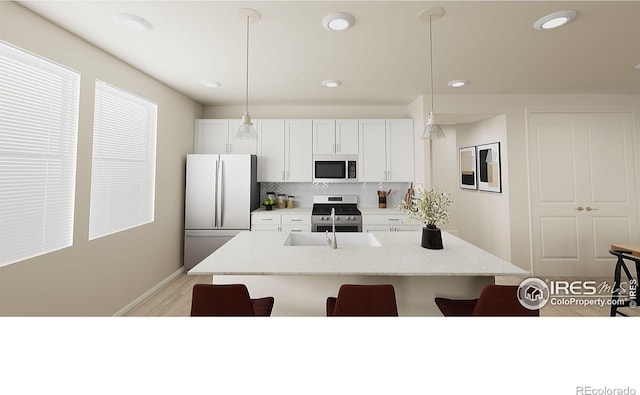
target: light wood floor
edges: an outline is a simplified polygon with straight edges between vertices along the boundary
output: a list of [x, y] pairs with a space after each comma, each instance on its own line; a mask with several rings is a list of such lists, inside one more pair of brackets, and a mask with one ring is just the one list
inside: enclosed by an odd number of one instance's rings
[[[190, 315], [191, 301], [191, 293], [193, 285], [200, 283], [212, 283], [212, 276], [188, 276], [184, 273], [175, 278], [124, 315], [128, 317], [186, 317]], [[541, 316], [546, 317], [609, 317], [609, 306], [600, 307], [592, 306], [583, 307], [575, 306], [553, 306], [549, 303], [541, 309]], [[505, 285], [519, 285], [523, 278], [511, 277], [497, 277], [495, 283]], [[623, 310], [631, 316], [640, 316], [640, 308]], [[598, 281], [605, 280], [611, 281], [611, 279], [598, 279]]]

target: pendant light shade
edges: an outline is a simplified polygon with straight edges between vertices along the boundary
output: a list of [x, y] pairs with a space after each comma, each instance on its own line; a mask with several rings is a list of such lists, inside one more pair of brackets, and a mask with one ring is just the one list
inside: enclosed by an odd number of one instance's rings
[[441, 139], [446, 137], [440, 125], [435, 121], [434, 117], [433, 112], [430, 112], [427, 117], [426, 125], [423, 133], [421, 138], [430, 140], [437, 139]]
[[235, 139], [248, 140], [253, 139], [257, 139], [258, 135], [252, 122], [251, 117], [248, 111], [249, 81], [249, 27], [250, 23], [260, 21], [260, 14], [255, 10], [247, 8], [242, 9], [238, 10], [238, 17], [246, 21], [246, 81], [245, 90], [245, 111], [242, 117], [242, 121], [239, 127], [235, 133]]
[[445, 135], [440, 125], [436, 121], [434, 114], [434, 94], [433, 71], [433, 51], [432, 28], [432, 21], [441, 17], [444, 13], [444, 9], [440, 7], [429, 8], [424, 10], [418, 15], [418, 19], [422, 21], [428, 21], [429, 25], [429, 39], [430, 61], [430, 77], [431, 99], [431, 111], [428, 113], [426, 125], [422, 137], [424, 139], [441, 139], [445, 137]]

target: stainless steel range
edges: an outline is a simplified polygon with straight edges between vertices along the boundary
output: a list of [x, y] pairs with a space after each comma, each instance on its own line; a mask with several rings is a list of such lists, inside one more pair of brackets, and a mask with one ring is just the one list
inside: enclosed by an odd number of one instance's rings
[[313, 232], [319, 232], [332, 231], [332, 226], [331, 209], [335, 207], [335, 228], [336, 232], [362, 232], [362, 218], [360, 210], [357, 207], [357, 195], [315, 195], [313, 199], [313, 206], [311, 223]]

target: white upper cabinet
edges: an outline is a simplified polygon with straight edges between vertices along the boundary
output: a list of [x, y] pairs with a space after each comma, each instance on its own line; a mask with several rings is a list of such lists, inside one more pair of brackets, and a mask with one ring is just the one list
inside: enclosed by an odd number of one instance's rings
[[405, 182], [414, 182], [414, 143], [413, 120], [407, 119], [393, 119], [386, 121], [386, 140], [387, 150], [386, 154], [387, 160], [387, 176], [386, 181]]
[[244, 154], [257, 154], [257, 144], [255, 140], [236, 140], [234, 136], [236, 131], [240, 124], [240, 119], [196, 119], [196, 130], [194, 146], [194, 153], [203, 154], [219, 154], [223, 153]]
[[413, 121], [409, 119], [377, 120], [360, 120], [360, 150], [359, 161], [361, 182], [374, 182], [385, 181], [410, 182], [414, 180], [413, 140]]
[[298, 120], [285, 120], [285, 182], [312, 182], [312, 120], [296, 119]]
[[285, 120], [258, 120], [256, 123], [258, 127], [258, 181], [262, 181], [281, 182], [285, 181]]
[[258, 182], [313, 182], [313, 155], [358, 155], [358, 182], [414, 182], [414, 173], [413, 120], [409, 119], [288, 119], [265, 119], [253, 120], [259, 137], [257, 140], [235, 140], [234, 135], [240, 124], [240, 119], [197, 119], [196, 125], [194, 153], [207, 154], [225, 153], [240, 154], [256, 154], [258, 158]]
[[324, 119], [322, 120], [313, 120], [313, 154], [320, 155], [327, 155], [340, 154], [338, 155], [358, 154], [359, 144], [358, 123], [358, 119], [342, 119], [338, 120]]
[[257, 120], [258, 130], [258, 181], [263, 182], [312, 182], [312, 120], [298, 120]]
[[362, 182], [376, 182], [386, 180], [387, 169], [386, 162], [386, 125], [384, 119], [373, 119], [369, 120], [360, 120], [360, 150], [359, 161], [360, 175], [359, 180]]

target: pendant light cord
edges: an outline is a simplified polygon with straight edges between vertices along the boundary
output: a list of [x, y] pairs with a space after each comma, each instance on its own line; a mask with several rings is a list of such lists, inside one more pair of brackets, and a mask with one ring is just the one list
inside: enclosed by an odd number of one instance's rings
[[429, 15], [429, 29], [430, 63], [430, 72], [431, 94], [431, 111], [433, 114], [434, 108], [434, 97], [433, 74], [433, 54], [432, 31], [432, 15]]
[[246, 78], [245, 101], [245, 113], [248, 113], [248, 103], [249, 81], [249, 31], [250, 17], [251, 16], [247, 15], [246, 32], [247, 37], [246, 40]]

